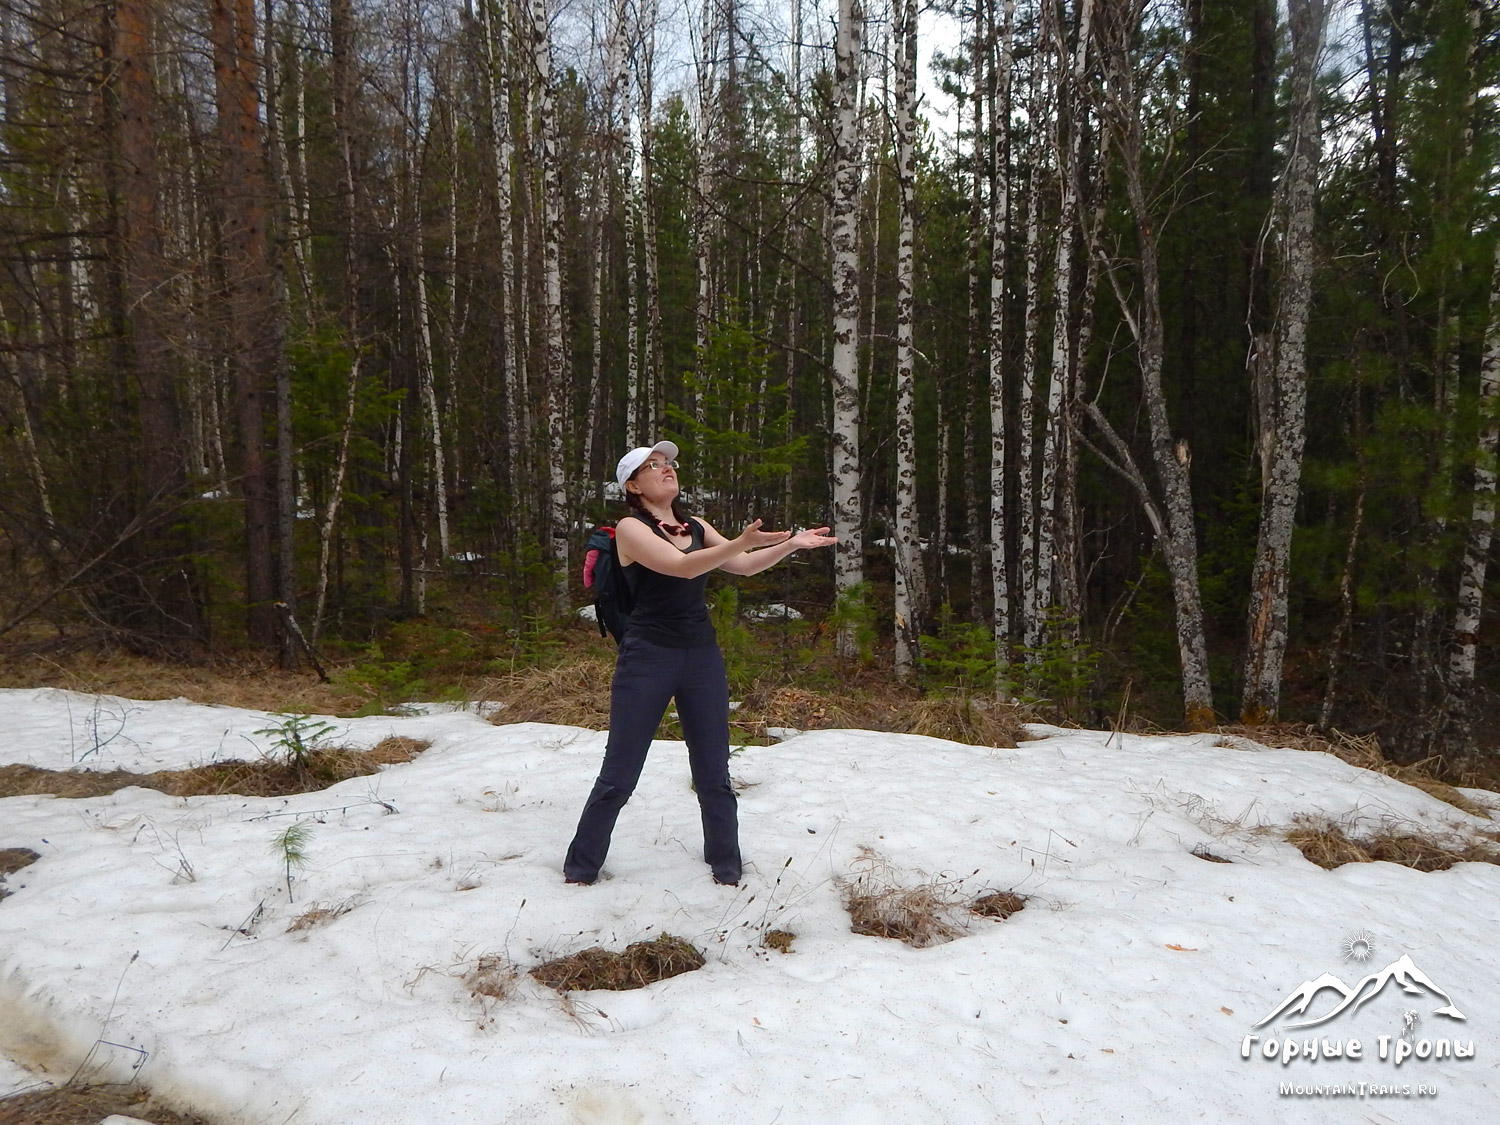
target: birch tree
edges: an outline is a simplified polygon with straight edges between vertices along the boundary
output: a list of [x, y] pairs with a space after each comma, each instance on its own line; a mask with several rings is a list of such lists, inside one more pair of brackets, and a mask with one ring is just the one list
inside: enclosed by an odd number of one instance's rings
[[[858, 224], [861, 185], [859, 91], [861, 74], [864, 13], [860, 0], [840, 0], [835, 43], [835, 86], [836, 112], [830, 216], [833, 271], [832, 444], [833, 530], [839, 541], [835, 551], [835, 584], [838, 595], [845, 596], [863, 579], [860, 473], [858, 358], [860, 283]], [[854, 656], [856, 644], [852, 623], [840, 628], [837, 648], [842, 657]]]
[[1446, 751], [1470, 755], [1474, 750], [1473, 709], [1478, 643], [1488, 562], [1495, 521], [1497, 468], [1497, 443], [1500, 439], [1500, 343], [1500, 241], [1497, 242], [1490, 289], [1489, 314], [1480, 378], [1481, 424], [1475, 454], [1474, 478], [1468, 534], [1461, 569], [1449, 665], [1443, 737]]
[[897, 183], [899, 188], [895, 371], [896, 393], [896, 464], [894, 548], [895, 560], [895, 670], [898, 677], [909, 677], [919, 652], [920, 623], [925, 611], [925, 580], [917, 515], [913, 326], [916, 190], [915, 162], [917, 26], [917, 0], [893, 0], [893, 34], [895, 53], [894, 102]]
[[557, 565], [556, 601], [560, 613], [570, 609], [569, 538], [570, 531], [565, 471], [565, 438], [564, 413], [568, 390], [568, 356], [564, 331], [562, 299], [562, 249], [563, 223], [553, 85], [551, 40], [547, 0], [531, 0], [534, 78], [538, 103], [538, 126], [541, 142], [544, 334], [546, 362], [545, 375], [549, 442], [547, 523], [551, 538], [546, 549]]
[[[1015, 0], [1003, 0], [1001, 27], [989, 29], [995, 45], [989, 86], [992, 156], [991, 167], [989, 327], [988, 366], [991, 433], [990, 468], [990, 555], [991, 585], [994, 610], [994, 655], [997, 699], [1009, 697], [1011, 602], [1008, 562], [1007, 518], [1008, 514], [1007, 463], [1007, 385], [1005, 377], [1006, 335], [1005, 324], [1006, 302], [1005, 276], [1010, 226], [1011, 181], [1009, 163], [1010, 90], [1013, 67]], [[992, 0], [989, 17], [993, 23], [994, 5]]]
[[1287, 643], [1287, 596], [1291, 547], [1305, 445], [1307, 386], [1306, 342], [1315, 254], [1314, 207], [1321, 152], [1321, 133], [1317, 73], [1327, 18], [1326, 0], [1288, 0], [1292, 54], [1292, 99], [1286, 165], [1278, 208], [1281, 233], [1282, 272], [1273, 349], [1269, 364], [1257, 364], [1254, 385], [1258, 409], [1262, 497], [1259, 537], [1251, 588], [1242, 706], [1242, 720], [1252, 724], [1277, 717], [1283, 660]]

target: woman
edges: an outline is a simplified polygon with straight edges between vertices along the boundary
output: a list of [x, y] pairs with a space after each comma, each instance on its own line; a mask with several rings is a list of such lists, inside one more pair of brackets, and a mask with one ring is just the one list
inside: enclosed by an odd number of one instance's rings
[[632, 512], [616, 526], [615, 545], [622, 572], [636, 599], [629, 626], [621, 642], [611, 690], [611, 723], [603, 764], [563, 864], [567, 883], [593, 884], [605, 859], [617, 816], [636, 786], [651, 742], [670, 701], [676, 698], [704, 832], [704, 857], [719, 884], [738, 885], [742, 872], [735, 796], [728, 773], [728, 686], [722, 659], [703, 597], [709, 571], [716, 569], [739, 575], [756, 574], [799, 550], [835, 544], [827, 526], [796, 533], [762, 530], [758, 518], [732, 541], [719, 534], [705, 519], [685, 517], [678, 503], [677, 446], [668, 440], [632, 450], [619, 460], [616, 474]]

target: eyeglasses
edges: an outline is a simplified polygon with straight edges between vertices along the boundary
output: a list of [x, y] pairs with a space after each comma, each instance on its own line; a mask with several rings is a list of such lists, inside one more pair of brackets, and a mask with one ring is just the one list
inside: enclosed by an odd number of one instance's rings
[[648, 461], [642, 464], [638, 471], [652, 470], [660, 472], [670, 469], [675, 471], [678, 467], [678, 461], [674, 460], [664, 460], [662, 461]]

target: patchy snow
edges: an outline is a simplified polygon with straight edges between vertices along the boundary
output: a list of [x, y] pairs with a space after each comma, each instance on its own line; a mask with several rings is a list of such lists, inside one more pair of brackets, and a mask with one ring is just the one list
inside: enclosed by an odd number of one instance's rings
[[741, 612], [746, 619], [759, 622], [774, 621], [803, 620], [803, 616], [798, 610], [782, 603], [769, 603], [771, 604], [748, 606], [743, 608]]
[[[1480, 1121], [1500, 1096], [1500, 966], [1492, 951], [1500, 913], [1500, 867], [1472, 863], [1428, 875], [1385, 863], [1320, 870], [1279, 835], [1299, 813], [1458, 835], [1494, 827], [1401, 783], [1314, 752], [1218, 745], [1217, 736], [1143, 737], [1041, 727], [1018, 749], [987, 749], [916, 736], [854, 731], [810, 731], [734, 756], [747, 875], [741, 889], [715, 886], [706, 867], [682, 744], [657, 742], [597, 886], [564, 886], [560, 859], [600, 761], [603, 733], [541, 724], [490, 725], [472, 712], [338, 720], [335, 743], [366, 747], [393, 733], [433, 742], [418, 759], [308, 795], [174, 798], [134, 786], [102, 798], [11, 797], [0, 802], [0, 847], [33, 847], [43, 858], [8, 877], [0, 914], [0, 1052], [61, 1081], [92, 1053], [90, 1069], [141, 1080], [224, 1123], [637, 1122], [833, 1122]], [[0, 764], [152, 770], [267, 752], [277, 716], [228, 708], [30, 690], [0, 692]], [[956, 896], [1010, 888], [1028, 896], [1026, 909], [1003, 922], [968, 917], [963, 937], [925, 949], [851, 933], [839, 892], [868, 847], [910, 883], [941, 875]], [[1364, 1041], [1364, 1058], [1269, 1060], [1260, 1051], [1280, 1026], [1253, 1027], [1302, 985], [1330, 972], [1351, 985], [1406, 955], [1467, 1019], [1436, 1014], [1441, 998], [1391, 989], [1293, 1040]], [[614, 950], [665, 931], [693, 941], [708, 955], [706, 967], [634, 992], [556, 994], [524, 973], [544, 959], [598, 944]], [[461, 978], [485, 955], [507, 956], [522, 973], [506, 999], [475, 998]], [[1407, 1009], [1418, 1014], [1413, 1041], [1473, 1043], [1474, 1057], [1393, 1059]], [[309, 825], [305, 866], [288, 871], [272, 840], [294, 822]], [[1354, 1090], [1342, 1108], [1278, 1089], [1336, 1083]], [[1374, 958], [1362, 964], [1340, 954], [1351, 934], [1367, 934]], [[797, 934], [790, 955], [761, 947], [771, 927]], [[0, 1094], [39, 1080], [0, 1066]], [[324, 920], [288, 930], [316, 908]], [[1195, 846], [1234, 862], [1205, 863]], [[1325, 989], [1308, 1013], [1333, 1007]]]

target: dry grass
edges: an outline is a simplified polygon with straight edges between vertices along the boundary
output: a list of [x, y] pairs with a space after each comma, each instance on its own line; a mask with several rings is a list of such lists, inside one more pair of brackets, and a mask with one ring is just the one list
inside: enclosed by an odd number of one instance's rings
[[917, 949], [949, 941], [961, 935], [964, 929], [954, 920], [959, 901], [956, 883], [939, 879], [930, 879], [907, 885], [882, 856], [863, 847], [856, 862], [857, 875], [843, 884], [842, 893], [845, 907], [851, 917], [851, 931], [858, 934], [899, 940]]
[[790, 931], [779, 929], [773, 929], [766, 932], [762, 937], [761, 945], [765, 948], [771, 949], [783, 954], [787, 954], [791, 952], [796, 935]]
[[508, 996], [519, 974], [509, 959], [499, 954], [487, 954], [479, 957], [470, 971], [462, 978], [475, 998], [493, 1001], [502, 1000]]
[[96, 1125], [106, 1117], [117, 1114], [152, 1122], [156, 1125], [209, 1125], [207, 1119], [195, 1115], [176, 1112], [159, 1105], [145, 1089], [133, 1084], [101, 1084], [97, 1085], [72, 1085], [25, 1092], [0, 1099], [0, 1125]]
[[376, 773], [381, 766], [410, 760], [430, 744], [410, 738], [388, 738], [367, 752], [332, 748], [311, 752], [304, 768], [271, 759], [254, 762], [233, 760], [185, 769], [137, 773], [126, 771], [49, 770], [24, 764], [0, 765], [0, 797], [47, 794], [67, 798], [103, 796], [133, 785], [181, 797], [229, 794], [249, 796], [276, 796], [319, 791], [342, 780]]
[[1286, 835], [1288, 841], [1299, 848], [1308, 860], [1330, 871], [1347, 863], [1383, 861], [1400, 864], [1421, 871], [1445, 870], [1460, 862], [1484, 862], [1500, 864], [1500, 850], [1478, 841], [1440, 841], [1410, 833], [1382, 832], [1360, 839], [1351, 838], [1339, 824], [1302, 817]]
[[191, 664], [167, 662], [119, 651], [72, 651], [55, 655], [10, 651], [0, 657], [0, 687], [15, 688], [57, 687], [89, 694], [110, 694], [138, 700], [186, 699], [196, 702], [281, 713], [349, 714], [368, 704], [368, 696], [345, 685], [320, 683], [312, 671], [285, 672], [266, 659], [216, 659]]
[[307, 909], [288, 925], [286, 932], [290, 933], [308, 930], [331, 921], [351, 911], [357, 905], [357, 901], [352, 898], [328, 907], [314, 906]]
[[1011, 891], [987, 893], [976, 898], [969, 906], [970, 913], [980, 916], [994, 918], [1002, 921], [1025, 908], [1026, 897]]
[[504, 702], [504, 706], [490, 720], [497, 725], [524, 722], [541, 722], [603, 730], [609, 727], [610, 691], [614, 662], [605, 654], [590, 654], [566, 660], [553, 668], [524, 670], [487, 683], [481, 693], [481, 699]]
[[1003, 748], [1015, 748], [1025, 737], [1019, 712], [1015, 708], [978, 697], [927, 697], [906, 707], [903, 732], [928, 736], [974, 745]]
[[890, 687], [877, 694], [834, 694], [785, 685], [752, 691], [732, 717], [736, 726], [782, 727], [800, 730], [831, 729], [858, 729], [922, 735], [975, 745], [1011, 748], [1025, 736], [1016, 709], [977, 697], [920, 696], [913, 689]]
[[589, 990], [623, 991], [641, 988], [655, 982], [701, 968], [706, 963], [702, 952], [685, 940], [666, 933], [655, 939], [633, 943], [621, 953], [612, 953], [600, 947], [592, 947], [568, 956], [548, 961], [532, 969], [530, 974], [542, 983], [562, 992]]
[[1399, 765], [1386, 759], [1376, 735], [1358, 736], [1335, 730], [1326, 731], [1307, 724], [1279, 723], [1260, 726], [1231, 725], [1218, 728], [1220, 734], [1233, 738], [1246, 738], [1267, 746], [1328, 753], [1351, 765], [1386, 775], [1410, 785], [1469, 814], [1490, 820], [1489, 811], [1466, 797], [1434, 771], [1445, 768], [1439, 759], [1431, 758], [1408, 765]]
[[[920, 734], [983, 746], [1014, 747], [1023, 736], [1019, 714], [1012, 708], [978, 698], [922, 697], [911, 688], [826, 692], [782, 683], [763, 685], [747, 693], [730, 718], [736, 742], [771, 741], [765, 736], [768, 726], [804, 730], [827, 729], [858, 729]], [[490, 720], [495, 723], [542, 722], [607, 730], [613, 662], [606, 654], [587, 654], [569, 659], [552, 668], [526, 670], [485, 684], [481, 697], [506, 704]]]

